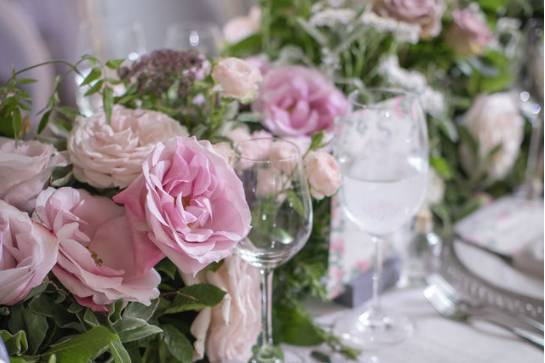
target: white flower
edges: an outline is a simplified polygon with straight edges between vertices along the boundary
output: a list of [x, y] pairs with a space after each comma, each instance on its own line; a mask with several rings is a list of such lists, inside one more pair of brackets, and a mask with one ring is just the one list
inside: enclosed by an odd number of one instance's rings
[[259, 30], [261, 19], [261, 13], [259, 7], [253, 6], [250, 10], [249, 14], [245, 16], [236, 17], [228, 21], [223, 28], [223, 35], [225, 40], [229, 43], [235, 43], [239, 41], [248, 37]]
[[213, 70], [212, 77], [220, 86], [225, 96], [234, 98], [239, 100], [242, 102], [249, 102], [255, 97], [262, 79], [261, 73], [257, 67], [249, 62], [233, 57], [220, 60]]
[[341, 9], [328, 8], [313, 14], [309, 21], [311, 25], [315, 26], [336, 27], [340, 25], [347, 25], [355, 19], [356, 13], [354, 10], [345, 8]]
[[396, 40], [400, 42], [405, 42], [415, 44], [418, 42], [421, 29], [418, 24], [412, 24], [396, 20], [392, 18], [382, 17], [373, 12], [369, 11], [363, 13], [360, 18], [362, 23], [370, 27], [374, 28], [378, 31], [388, 33], [392, 33]]
[[133, 110], [117, 105], [113, 107], [111, 122], [107, 123], [104, 111], [85, 118], [79, 117], [68, 139], [67, 149], [73, 166], [74, 177], [79, 180], [97, 188], [126, 187], [141, 173], [142, 163], [156, 144], [175, 136], [187, 136], [187, 130], [174, 120], [162, 113], [153, 111], [139, 109]]
[[397, 56], [390, 56], [383, 61], [379, 68], [379, 72], [386, 79], [389, 84], [399, 87], [417, 94], [423, 110], [429, 114], [436, 116], [444, 113], [446, 105], [443, 94], [428, 86], [425, 76], [416, 71], [411, 71], [401, 68], [398, 61]]
[[[518, 155], [523, 136], [523, 130], [524, 120], [520, 114], [518, 105], [513, 95], [509, 93], [497, 93], [489, 95], [482, 95], [478, 97], [470, 109], [464, 116], [462, 123], [477, 141], [479, 146], [479, 158], [484, 159], [496, 146], [501, 145], [500, 149], [494, 154], [486, 171], [490, 180], [499, 180], [506, 176], [511, 169]], [[471, 175], [478, 170], [477, 160], [472, 160], [466, 146], [461, 149], [463, 166]]]
[[247, 362], [251, 355], [251, 348], [255, 343], [261, 328], [260, 315], [259, 271], [246, 263], [237, 254], [223, 260], [223, 265], [215, 272], [208, 271], [205, 276], [201, 273], [195, 277], [188, 274], [182, 274], [184, 282], [188, 285], [200, 282], [208, 282], [222, 289], [227, 292], [222, 302], [214, 307], [202, 310], [192, 324], [190, 331], [195, 338], [194, 347], [194, 360], [203, 359], [205, 351], [208, 358], [212, 363], [219, 363], [233, 361]]

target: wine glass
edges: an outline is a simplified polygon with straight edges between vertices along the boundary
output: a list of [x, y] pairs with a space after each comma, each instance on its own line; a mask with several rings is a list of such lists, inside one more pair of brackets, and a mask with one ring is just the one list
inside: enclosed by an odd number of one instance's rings
[[368, 89], [355, 92], [350, 95], [353, 107], [351, 112], [338, 121], [334, 150], [340, 164], [343, 176], [342, 186], [340, 192], [340, 201], [349, 219], [370, 235], [374, 246], [373, 297], [367, 309], [359, 317], [350, 316], [338, 322], [335, 329], [348, 342], [365, 348], [398, 342], [407, 338], [414, 331], [410, 319], [384, 311], [380, 303], [379, 293], [383, 259], [382, 245], [384, 237], [398, 230], [415, 215], [424, 199], [427, 181], [428, 165], [428, 144], [426, 123], [423, 112], [415, 95], [394, 89]]
[[196, 49], [208, 57], [214, 57], [219, 55], [219, 51], [221, 47], [222, 39], [221, 33], [218, 27], [211, 23], [200, 23], [185, 22], [181, 23], [176, 23], [172, 24], [167, 28], [166, 47], [171, 49], [182, 50]]
[[[273, 347], [271, 316], [273, 270], [293, 257], [305, 244], [310, 234], [312, 226], [312, 209], [311, 200], [298, 147], [290, 142], [274, 138], [255, 138], [238, 143], [235, 147], [236, 154], [235, 169], [243, 184], [245, 195], [252, 214], [252, 228], [248, 236], [237, 245], [236, 252], [243, 260], [259, 269], [261, 277], [261, 307], [262, 331], [257, 347], [250, 363], [273, 363], [282, 362]], [[275, 153], [268, 153], [271, 147], [282, 150], [281, 157], [275, 157]]]
[[[135, 61], [139, 59], [141, 55], [145, 53], [145, 47], [144, 32], [140, 23], [136, 22], [132, 22], [125, 24], [110, 24], [110, 31], [102, 30], [108, 27], [104, 19], [97, 19], [97, 23], [85, 22], [81, 24], [78, 31], [76, 48], [79, 56], [87, 54], [95, 56], [104, 62], [110, 59], [118, 58], [130, 61]], [[92, 66], [87, 62], [80, 66], [80, 74], [75, 74], [76, 91], [76, 102], [81, 113], [88, 117], [102, 108], [102, 99], [100, 95], [96, 94], [89, 96], [84, 95], [95, 84], [93, 83], [81, 87], [80, 85], [87, 75], [91, 72]]]

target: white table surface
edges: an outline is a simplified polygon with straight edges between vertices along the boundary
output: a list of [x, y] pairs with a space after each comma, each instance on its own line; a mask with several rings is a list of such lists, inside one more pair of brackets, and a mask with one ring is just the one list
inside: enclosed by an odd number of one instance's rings
[[[545, 361], [543, 351], [523, 341], [500, 328], [484, 323], [475, 323], [471, 325], [465, 323], [450, 321], [439, 316], [423, 296], [421, 289], [390, 290], [383, 295], [382, 302], [384, 307], [406, 315], [415, 323], [415, 334], [407, 341], [369, 353], [376, 355], [381, 363], [518, 363], [536, 363]], [[308, 306], [319, 322], [329, 324], [335, 321], [335, 317], [353, 310], [331, 303], [308, 302]], [[302, 354], [307, 355], [305, 362], [311, 363], [315, 361], [307, 354], [313, 349], [293, 349]], [[342, 359], [336, 362], [346, 361]]]

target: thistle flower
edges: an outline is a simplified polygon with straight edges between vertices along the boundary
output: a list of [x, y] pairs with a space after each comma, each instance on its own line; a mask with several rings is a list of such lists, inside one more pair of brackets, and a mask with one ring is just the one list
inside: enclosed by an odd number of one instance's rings
[[196, 51], [178, 51], [169, 49], [155, 50], [149, 54], [145, 55], [138, 61], [127, 66], [120, 68], [118, 72], [119, 77], [131, 86], [134, 86], [139, 94], [150, 94], [159, 96], [167, 92], [174, 83], [178, 82], [177, 96], [181, 98], [187, 96], [189, 89], [196, 80], [204, 78], [209, 71], [210, 65], [204, 56]]

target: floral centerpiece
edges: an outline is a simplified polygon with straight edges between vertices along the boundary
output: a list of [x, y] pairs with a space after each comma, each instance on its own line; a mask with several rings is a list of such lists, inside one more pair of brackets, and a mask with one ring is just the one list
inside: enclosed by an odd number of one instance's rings
[[[81, 78], [86, 95], [101, 95], [102, 107], [88, 118], [60, 104], [56, 91], [38, 117], [30, 114], [24, 69], [15, 73], [0, 89], [0, 333], [13, 362], [137, 362], [246, 361], [258, 337], [260, 322], [257, 272], [232, 252], [251, 227], [251, 216], [240, 181], [233, 170], [234, 144], [252, 138], [285, 137], [300, 148], [314, 204], [314, 225], [306, 248], [276, 272], [274, 304], [275, 342], [310, 346], [324, 343], [350, 360], [358, 353], [340, 343], [339, 339], [313, 322], [302, 302], [309, 296], [324, 298], [329, 244], [330, 200], [340, 185], [339, 169], [328, 148], [336, 118], [350, 110], [347, 96], [352, 90], [373, 86], [393, 86], [417, 93], [427, 115], [431, 150], [431, 194], [427, 202], [444, 231], [484, 201], [512, 191], [523, 179], [528, 141], [519, 105], [509, 92], [515, 75], [522, 25], [530, 16], [544, 12], [542, 7], [516, 8], [507, 0], [453, 4], [441, 0], [409, 1], [264, 1], [248, 15], [225, 26], [227, 45], [224, 58], [213, 60], [194, 52], [158, 50], [131, 63], [120, 59], [104, 62], [87, 55], [69, 68], [76, 73], [83, 62], [92, 70]], [[281, 158], [284, 150], [266, 142], [247, 152]]]

